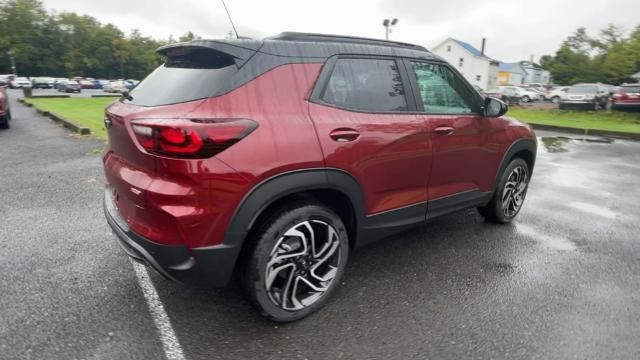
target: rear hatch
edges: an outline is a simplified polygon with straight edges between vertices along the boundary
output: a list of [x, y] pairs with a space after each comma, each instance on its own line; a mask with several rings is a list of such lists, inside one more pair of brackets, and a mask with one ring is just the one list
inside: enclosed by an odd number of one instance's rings
[[[157, 209], [148, 209], [147, 203], [153, 181], [181, 181], [175, 178], [171, 180], [166, 166], [167, 158], [148, 153], [138, 139], [133, 126], [142, 119], [155, 121], [178, 122], [182, 119], [189, 119], [189, 115], [206, 99], [225, 93], [233, 85], [234, 77], [244, 63], [256, 50], [210, 41], [212, 42], [194, 42], [169, 46], [159, 49], [159, 53], [165, 57], [165, 63], [161, 65], [128, 94], [108, 107], [105, 114], [105, 125], [108, 135], [108, 145], [104, 156], [105, 174], [116, 206], [125, 220], [132, 226], [132, 218], [142, 223], [154, 216], [157, 220], [161, 215]], [[152, 234], [138, 233], [154, 238]], [[170, 233], [170, 229], [165, 229], [164, 233]]]

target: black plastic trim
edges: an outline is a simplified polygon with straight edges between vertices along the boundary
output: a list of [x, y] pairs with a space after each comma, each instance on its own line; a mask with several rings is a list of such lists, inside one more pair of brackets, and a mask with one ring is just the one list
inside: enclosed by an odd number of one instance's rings
[[431, 200], [428, 204], [427, 216], [427, 220], [468, 208], [487, 204], [490, 200], [494, 192], [483, 192], [479, 189], [473, 189], [463, 192]]
[[527, 151], [531, 153], [532, 162], [530, 165], [529, 173], [531, 177], [533, 173], [533, 169], [535, 164], [537, 152], [537, 140], [530, 138], [522, 138], [513, 142], [505, 152], [501, 161], [500, 166], [494, 181], [493, 192], [496, 188], [500, 177], [511, 160], [515, 154], [521, 151]]

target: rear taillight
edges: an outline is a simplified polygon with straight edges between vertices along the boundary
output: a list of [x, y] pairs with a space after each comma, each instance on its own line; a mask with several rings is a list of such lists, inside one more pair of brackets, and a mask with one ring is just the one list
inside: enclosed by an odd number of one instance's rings
[[133, 131], [140, 145], [149, 153], [171, 157], [204, 158], [214, 156], [242, 139], [252, 132], [257, 126], [256, 122], [246, 119], [135, 119], [131, 123]]

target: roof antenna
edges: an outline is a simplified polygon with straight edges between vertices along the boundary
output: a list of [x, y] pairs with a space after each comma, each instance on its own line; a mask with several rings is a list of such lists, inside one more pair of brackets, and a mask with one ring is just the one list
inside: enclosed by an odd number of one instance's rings
[[236, 38], [240, 38], [238, 34], [237, 30], [234, 24], [230, 14], [228, 10], [224, 0], [221, 0], [222, 3], [227, 14], [229, 20], [236, 36]]

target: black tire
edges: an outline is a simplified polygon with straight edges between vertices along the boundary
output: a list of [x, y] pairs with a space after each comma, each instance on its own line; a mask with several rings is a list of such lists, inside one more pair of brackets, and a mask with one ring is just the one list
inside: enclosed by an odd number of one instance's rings
[[[512, 160], [502, 173], [491, 201], [485, 206], [478, 208], [479, 213], [488, 221], [502, 224], [511, 222], [517, 215], [521, 209], [525, 199], [528, 187], [528, 183], [530, 179], [530, 170], [528, 164], [521, 158], [517, 157]], [[517, 203], [515, 199], [507, 199], [507, 209], [505, 210], [504, 200], [508, 195], [510, 198], [512, 193], [505, 193], [508, 191], [507, 182], [513, 182], [514, 170], [519, 169], [524, 170], [524, 188], [517, 187], [521, 183], [517, 183], [512, 187], [510, 186], [512, 192], [516, 191], [522, 196], [519, 196], [519, 205], [514, 209]]]
[[530, 99], [528, 95], [524, 95], [521, 99], [522, 102], [526, 103], [530, 102]]
[[[344, 225], [341, 220], [333, 211], [319, 204], [300, 202], [281, 208], [265, 218], [247, 240], [250, 246], [240, 259], [239, 280], [250, 301], [264, 317], [277, 322], [288, 322], [298, 320], [307, 316], [324, 306], [327, 301], [335, 291], [344, 273], [348, 256], [348, 236]], [[332, 245], [318, 252], [317, 257], [330, 256], [323, 264], [334, 263], [323, 277], [332, 276], [331, 280], [314, 284], [318, 287], [325, 286], [324, 292], [309, 291], [309, 293], [319, 294], [300, 300], [290, 294], [298, 295], [295, 285], [292, 292], [287, 292], [291, 284], [302, 284], [301, 277], [318, 281], [318, 275], [314, 273], [314, 266], [305, 265], [305, 256], [294, 257], [290, 256], [301, 253], [302, 237], [292, 236], [291, 232], [301, 229], [306, 232], [304, 224], [312, 224], [316, 226], [331, 226], [335, 232], [335, 236], [330, 236], [329, 228], [327, 227], [327, 237], [319, 236], [315, 239], [327, 238], [326, 244]], [[313, 301], [301, 308], [294, 308], [314, 297]], [[269, 271], [274, 274], [270, 284], [266, 284]], [[273, 263], [273, 259], [278, 257], [289, 257]], [[313, 290], [305, 285], [301, 285], [300, 290]], [[306, 256], [310, 261], [321, 261], [317, 258], [313, 259], [310, 255]], [[288, 270], [274, 271], [286, 267], [282, 265], [291, 266]], [[333, 258], [337, 251], [337, 259]], [[285, 232], [291, 235], [285, 237]], [[277, 283], [283, 285], [278, 288]], [[293, 301], [294, 297], [298, 304]]]
[[11, 117], [10, 111], [6, 111], [8, 112], [2, 117], [0, 117], [0, 129], [8, 129], [10, 126], [9, 119], [10, 121]]

